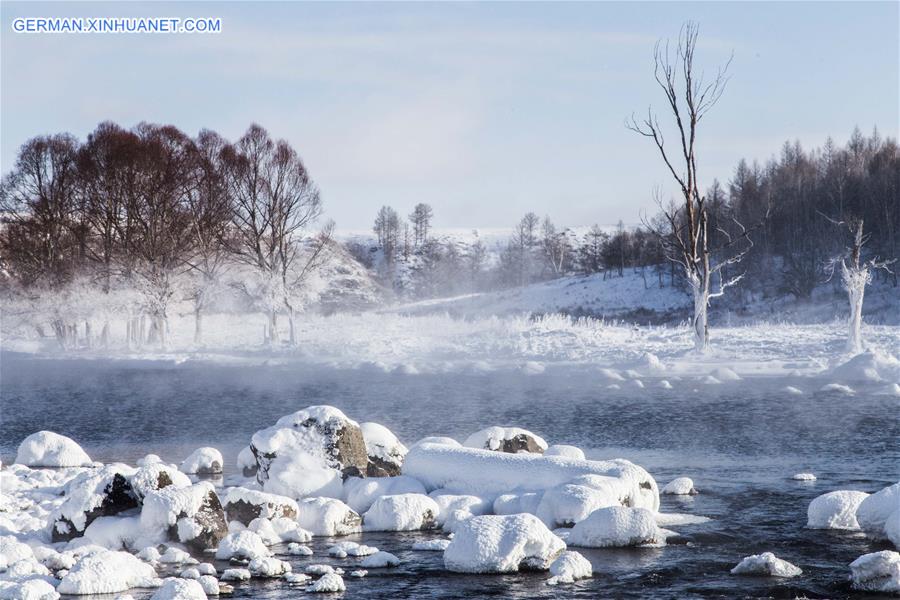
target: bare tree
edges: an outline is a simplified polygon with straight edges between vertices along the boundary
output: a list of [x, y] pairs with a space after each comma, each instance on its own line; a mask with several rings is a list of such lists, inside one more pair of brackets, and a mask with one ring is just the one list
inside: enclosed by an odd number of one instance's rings
[[[721, 228], [725, 240], [719, 249], [711, 248], [709, 217], [706, 199], [700, 192], [697, 162], [697, 138], [699, 124], [721, 97], [728, 81], [727, 72], [731, 59], [718, 69], [714, 77], [708, 81], [695, 72], [694, 56], [699, 30], [697, 24], [689, 22], [682, 27], [673, 56], [668, 43], [657, 43], [654, 52], [656, 81], [664, 93], [668, 109], [674, 119], [678, 140], [675, 152], [668, 147], [657, 115], [650, 108], [646, 117], [639, 120], [633, 115], [627, 124], [628, 128], [652, 140], [668, 170], [680, 188], [682, 201], [667, 208], [661, 205], [671, 235], [664, 238], [669, 241], [668, 257], [682, 266], [692, 291], [694, 308], [692, 323], [696, 350], [705, 351], [709, 346], [708, 311], [710, 299], [723, 295], [726, 289], [739, 282], [744, 274], [725, 278], [723, 271], [727, 266], [739, 263], [752, 246], [748, 229], [735, 219], [736, 233], [730, 233]], [[717, 261], [712, 255], [715, 250], [721, 251]], [[714, 278], [718, 285], [714, 292], [712, 286]]]
[[863, 351], [863, 345], [861, 329], [862, 321], [862, 312], [865, 290], [866, 286], [872, 281], [872, 275], [875, 270], [880, 269], [890, 272], [890, 267], [897, 259], [881, 260], [877, 257], [873, 257], [867, 260], [862, 260], [862, 252], [869, 238], [864, 232], [864, 221], [860, 219], [851, 219], [847, 221], [839, 221], [826, 217], [835, 225], [846, 229], [851, 234], [851, 243], [844, 256], [832, 259], [828, 264], [827, 268], [830, 279], [834, 272], [837, 262], [841, 264], [841, 278], [843, 286], [848, 295], [850, 313], [848, 321], [849, 330], [847, 346], [848, 352], [857, 353]]
[[316, 262], [298, 265], [298, 244], [302, 235], [321, 215], [321, 202], [319, 192], [296, 151], [285, 140], [273, 141], [261, 126], [253, 124], [238, 142], [225, 148], [222, 155], [226, 165], [226, 180], [233, 203], [232, 217], [235, 235], [230, 247], [238, 260], [252, 267], [260, 278], [254, 294], [268, 313], [267, 339], [271, 343], [278, 342], [277, 315], [281, 307], [287, 308], [294, 343], [294, 306], [290, 296]]
[[427, 239], [431, 226], [431, 220], [433, 216], [433, 211], [430, 205], [423, 203], [418, 203], [414, 208], [412, 213], [409, 215], [409, 219], [413, 226], [413, 238], [415, 247], [419, 247], [420, 245], [424, 244]]
[[373, 228], [378, 240], [378, 244], [382, 249], [385, 264], [390, 268], [396, 259], [397, 253], [401, 248], [401, 237], [400, 218], [398, 214], [392, 207], [386, 206], [382, 206], [377, 215]]

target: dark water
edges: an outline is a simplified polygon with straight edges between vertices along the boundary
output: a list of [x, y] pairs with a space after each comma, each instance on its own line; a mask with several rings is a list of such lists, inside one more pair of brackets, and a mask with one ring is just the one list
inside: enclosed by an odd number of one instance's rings
[[[2, 401], [0, 456], [8, 463], [21, 439], [40, 428], [53, 430], [78, 440], [95, 460], [132, 462], [150, 451], [176, 463], [201, 444], [221, 448], [229, 468], [254, 431], [273, 423], [280, 416], [311, 404], [326, 403], [339, 407], [357, 421], [380, 421], [408, 443], [427, 435], [447, 435], [460, 439], [483, 427], [497, 424], [525, 426], [551, 442], [578, 445], [593, 458], [627, 457], [648, 469], [661, 485], [679, 475], [692, 477], [701, 495], [682, 499], [664, 496], [661, 511], [706, 515], [712, 522], [673, 528], [683, 535], [662, 549], [578, 549], [594, 564], [595, 578], [560, 588], [545, 586], [546, 574], [459, 576], [443, 571], [441, 552], [410, 552], [412, 543], [438, 534], [366, 534], [357, 538], [401, 557], [401, 568], [373, 570], [362, 580], [345, 577], [348, 598], [488, 597], [829, 598], [851, 597], [848, 563], [864, 553], [888, 548], [868, 541], [859, 533], [805, 530], [806, 508], [813, 497], [835, 489], [874, 491], [900, 479], [900, 424], [897, 398], [861, 393], [850, 397], [816, 392], [794, 397], [780, 391], [788, 383], [809, 391], [821, 387], [821, 381], [754, 379], [710, 387], [684, 378], [665, 391], [648, 378], [645, 389], [606, 390], [604, 381], [584, 367], [556, 367], [533, 377], [508, 372], [408, 375], [369, 370], [333, 370], [303, 366], [259, 366], [133, 361], [42, 360], [4, 352], [0, 366]], [[789, 580], [732, 576], [727, 572], [744, 556], [769, 550], [803, 568], [803, 576]], [[279, 582], [236, 585], [236, 597], [282, 598], [304, 595]], [[312, 562], [327, 562], [351, 571], [356, 559], [332, 560], [324, 554], [331, 540], [316, 538]], [[800, 470], [816, 473], [817, 482], [796, 482], [788, 478]], [[311, 560], [291, 557], [296, 571]]]

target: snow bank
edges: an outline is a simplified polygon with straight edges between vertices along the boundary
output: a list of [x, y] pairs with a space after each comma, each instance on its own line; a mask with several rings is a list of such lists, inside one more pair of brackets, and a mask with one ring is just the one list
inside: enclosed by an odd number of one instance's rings
[[814, 529], [827, 529], [856, 530], [860, 529], [856, 515], [859, 505], [870, 495], [859, 491], [839, 490], [820, 495], [811, 501], [807, 511], [808, 520], [807, 527]]
[[201, 447], [196, 450], [187, 457], [180, 465], [180, 470], [185, 473], [192, 474], [221, 474], [223, 471], [224, 460], [220, 451], [211, 447]]
[[619, 547], [661, 544], [665, 542], [665, 532], [658, 527], [653, 513], [646, 509], [612, 506], [595, 510], [585, 519], [575, 524], [566, 541], [571, 545], [585, 547]]
[[355, 511], [361, 514], [367, 512], [377, 498], [382, 496], [411, 493], [426, 494], [425, 487], [416, 479], [403, 475], [393, 477], [349, 478], [344, 482], [345, 502]]
[[61, 594], [83, 595], [90, 594], [110, 594], [125, 591], [131, 588], [156, 587], [159, 583], [156, 572], [152, 566], [143, 562], [130, 553], [104, 550], [82, 556], [61, 580], [57, 590]]
[[772, 552], [767, 552], [757, 555], [753, 555], [746, 557], [730, 571], [734, 575], [757, 575], [787, 578], [798, 576], [802, 574], [802, 570], [794, 565], [788, 562], [778, 558]]
[[198, 581], [190, 579], [171, 578], [167, 578], [160, 588], [151, 596], [150, 600], [206, 600], [207, 596], [202, 586]]
[[73, 440], [65, 436], [48, 431], [41, 431], [32, 434], [25, 438], [19, 445], [15, 462], [30, 467], [87, 467], [93, 464], [86, 452]]
[[317, 497], [304, 499], [298, 503], [298, 512], [297, 521], [302, 528], [317, 536], [340, 536], [360, 532], [362, 520], [359, 514], [354, 511], [342, 501], [332, 498]]
[[550, 573], [552, 576], [547, 582], [548, 585], [556, 585], [564, 583], [573, 583], [576, 579], [592, 578], [593, 570], [591, 563], [583, 556], [579, 553], [574, 551], [564, 551], [550, 566]]
[[659, 496], [655, 480], [642, 468], [626, 460], [600, 461], [585, 461], [557, 456], [545, 456], [527, 453], [514, 454], [460, 447], [424, 443], [412, 448], [404, 460], [403, 473], [419, 480], [430, 490], [441, 488], [478, 495], [491, 495], [507, 493], [513, 490], [530, 491], [544, 490], [568, 483], [581, 475], [600, 475], [620, 479], [626, 492], [624, 499], [630, 506], [646, 508], [655, 512], [659, 506]]
[[449, 571], [478, 573], [499, 572], [517, 572], [520, 568], [547, 569], [555, 558], [565, 549], [565, 543], [548, 529], [536, 516], [526, 514], [504, 516], [488, 515], [473, 517], [461, 523], [444, 553], [445, 566]]
[[886, 550], [867, 554], [859, 557], [850, 564], [853, 589], [870, 592], [895, 593], [900, 592], [900, 553]]
[[438, 504], [431, 498], [423, 494], [412, 494], [405, 494], [382, 496], [377, 499], [363, 517], [364, 529], [368, 531], [409, 531], [434, 528], [440, 511]]
[[467, 447], [511, 453], [527, 452], [532, 453], [543, 453], [548, 447], [547, 442], [535, 434], [527, 430], [515, 427], [502, 427], [494, 426], [482, 430], [473, 434], [467, 438], [463, 445]]
[[377, 477], [399, 475], [403, 460], [408, 450], [389, 429], [377, 423], [365, 422], [359, 425], [364, 439], [366, 450], [369, 460], [368, 475]]
[[873, 350], [869, 350], [853, 357], [829, 371], [828, 375], [835, 380], [851, 383], [877, 383], [887, 381], [900, 382], [900, 360], [888, 354]]
[[697, 493], [694, 487], [692, 479], [685, 477], [680, 477], [673, 480], [663, 487], [660, 493], [672, 495], [689, 495]]
[[885, 526], [889, 516], [900, 506], [900, 481], [879, 491], [866, 498], [860, 503], [856, 512], [856, 516], [859, 526], [869, 536], [875, 539], [886, 539]]

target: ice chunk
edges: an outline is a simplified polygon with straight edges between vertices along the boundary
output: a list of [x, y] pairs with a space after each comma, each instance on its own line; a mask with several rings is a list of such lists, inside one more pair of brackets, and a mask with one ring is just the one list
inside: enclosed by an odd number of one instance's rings
[[900, 553], [887, 550], [862, 555], [850, 564], [852, 576], [852, 586], [856, 589], [869, 592], [896, 593], [900, 592]]
[[550, 573], [552, 576], [547, 582], [548, 585], [556, 585], [564, 583], [573, 583], [576, 579], [592, 578], [593, 570], [591, 563], [583, 556], [579, 553], [574, 551], [564, 551], [550, 566]]
[[663, 487], [660, 493], [674, 495], [689, 495], [697, 493], [694, 487], [692, 479], [685, 477], [680, 477], [673, 480]]
[[499, 427], [495, 426], [484, 429], [469, 436], [462, 445], [467, 447], [511, 453], [543, 453], [549, 445], [542, 438], [527, 430], [515, 427]]
[[856, 514], [858, 524], [867, 535], [875, 539], [886, 539], [885, 526], [888, 518], [900, 505], [900, 481], [875, 493], [866, 498], [859, 504]]
[[570, 545], [586, 547], [619, 547], [661, 544], [665, 542], [665, 532], [658, 527], [653, 513], [645, 509], [620, 506], [612, 506], [595, 510], [585, 519], [575, 524], [566, 540]]
[[794, 565], [788, 562], [778, 558], [772, 552], [765, 552], [758, 555], [753, 555], [743, 558], [730, 572], [736, 575], [757, 575], [786, 578], [795, 577], [802, 574], [802, 570]]
[[438, 504], [431, 498], [423, 494], [401, 494], [395, 495], [383, 496], [377, 499], [363, 517], [364, 529], [368, 531], [409, 531], [434, 528], [440, 511]]
[[445, 567], [450, 571], [479, 573], [496, 572], [517, 572], [520, 568], [547, 569], [555, 558], [565, 549], [565, 543], [548, 529], [536, 516], [526, 514], [504, 516], [488, 515], [473, 517], [460, 524], [444, 554]]
[[215, 448], [209, 447], [202, 447], [197, 449], [186, 458], [179, 467], [182, 472], [190, 474], [222, 474], [224, 462], [221, 452]]
[[298, 512], [297, 521], [303, 529], [310, 531], [313, 535], [322, 536], [334, 536], [347, 535], [361, 531], [362, 518], [348, 506], [339, 500], [332, 498], [318, 498], [307, 498], [298, 502]]
[[860, 529], [856, 516], [857, 508], [870, 494], [858, 491], [840, 490], [827, 493], [816, 497], [810, 504], [807, 511], [808, 520], [807, 527], [815, 529], [829, 529], [856, 530]]
[[153, 567], [127, 552], [104, 550], [82, 556], [62, 579], [57, 589], [58, 593], [75, 595], [98, 594], [111, 594], [137, 587], [155, 587], [157, 583], [157, 575]]
[[93, 465], [91, 459], [75, 441], [65, 436], [48, 431], [40, 431], [25, 438], [19, 445], [15, 462], [30, 467], [85, 467]]

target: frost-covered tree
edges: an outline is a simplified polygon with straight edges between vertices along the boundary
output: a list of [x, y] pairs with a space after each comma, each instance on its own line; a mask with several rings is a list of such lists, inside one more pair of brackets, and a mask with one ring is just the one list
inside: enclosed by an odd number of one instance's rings
[[726, 289], [738, 283], [744, 274], [726, 278], [723, 271], [727, 266], [739, 263], [752, 245], [746, 228], [735, 220], [739, 231], [734, 234], [721, 230], [726, 240], [719, 249], [711, 245], [710, 214], [706, 196], [702, 195], [698, 177], [697, 137], [700, 123], [723, 94], [727, 81], [727, 70], [731, 59], [709, 81], [695, 69], [694, 58], [699, 29], [697, 24], [689, 22], [683, 26], [673, 56], [667, 43], [657, 43], [654, 52], [656, 82], [664, 93], [667, 109], [673, 118], [677, 141], [675, 153], [667, 146], [663, 128], [652, 108], [641, 121], [632, 115], [627, 127], [651, 140], [680, 190], [681, 200], [667, 209], [662, 206], [671, 236], [660, 236], [669, 243], [668, 257], [682, 266], [693, 296], [693, 315], [692, 324], [695, 349], [705, 351], [709, 345], [708, 314], [710, 299], [723, 295]]
[[382, 250], [384, 261], [387, 265], [393, 265], [401, 245], [401, 220], [396, 210], [389, 206], [382, 206], [378, 213], [377, 213], [373, 229], [377, 237], [378, 243]]
[[418, 247], [426, 242], [431, 226], [431, 221], [433, 217], [433, 209], [429, 204], [423, 203], [417, 203], [409, 217], [413, 230], [413, 239], [415, 247]]

